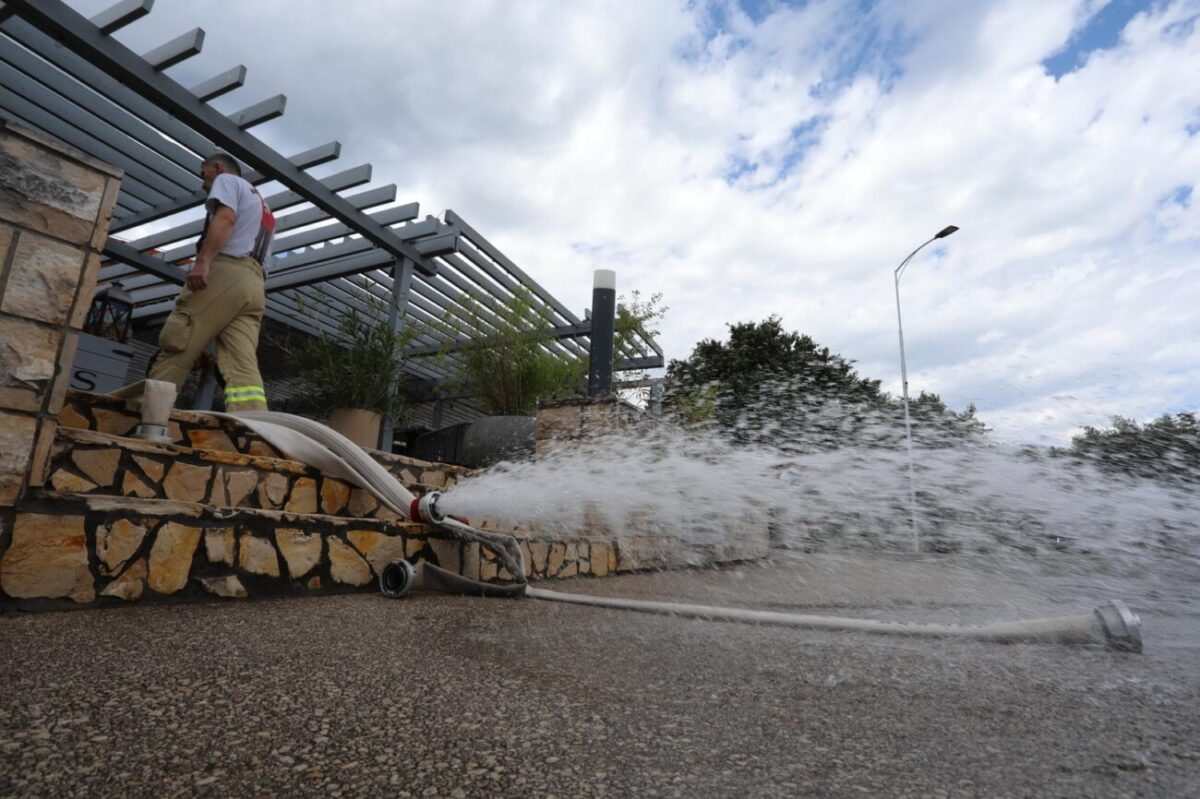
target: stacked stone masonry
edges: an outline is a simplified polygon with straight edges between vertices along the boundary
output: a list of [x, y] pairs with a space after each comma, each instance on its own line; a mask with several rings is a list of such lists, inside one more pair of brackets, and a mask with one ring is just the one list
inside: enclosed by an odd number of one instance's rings
[[[380, 570], [391, 560], [428, 561], [469, 578], [494, 582], [514, 579], [487, 548], [437, 534], [424, 525], [407, 522], [247, 509], [219, 509], [204, 504], [165, 500], [143, 500], [43, 491], [14, 516], [6, 551], [0, 559], [0, 585], [6, 597], [30, 608], [61, 606], [62, 602], [86, 605], [138, 600], [216, 596], [232, 598], [282, 593], [305, 594], [375, 589]], [[603, 576], [618, 570], [619, 548], [615, 542], [590, 540], [546, 541], [522, 539], [527, 579], [540, 580], [590, 575]]]
[[[269, 594], [374, 591], [380, 570], [393, 558], [431, 562], [472, 579], [501, 583], [514, 579], [488, 548], [443, 536], [425, 525], [406, 522], [363, 490], [282, 457], [265, 442], [229, 420], [185, 411], [172, 412], [170, 445], [126, 437], [139, 423], [134, 403], [81, 392], [70, 392], [59, 414], [60, 427], [49, 451], [47, 485], [28, 495], [0, 533], [0, 596], [24, 607], [58, 607], [211, 596], [234, 598]], [[602, 535], [545, 536], [536, 529], [471, 519], [476, 527], [515, 534], [523, 551], [527, 580], [561, 579], [664, 567], [684, 562], [669, 537], [645, 532], [618, 538], [595, 516], [588, 521]], [[412, 492], [449, 488], [472, 473], [462, 468], [377, 452], [372, 454]]]
[[100, 254], [123, 173], [75, 150], [0, 119], [0, 524], [11, 524], [11, 510], [29, 485], [41, 485], [58, 414], [66, 391], [77, 344], [77, 334], [89, 308], [99, 272]]

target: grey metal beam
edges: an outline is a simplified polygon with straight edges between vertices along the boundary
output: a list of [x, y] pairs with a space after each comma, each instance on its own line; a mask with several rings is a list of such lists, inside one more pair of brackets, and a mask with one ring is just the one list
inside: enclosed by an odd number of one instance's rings
[[[354, 232], [342, 223], [334, 223], [308, 229], [301, 232], [275, 239], [271, 251], [277, 254], [330, 241], [336, 238], [345, 238]], [[369, 216], [384, 225], [397, 224], [412, 218], [410, 205], [374, 212]], [[196, 252], [196, 243], [192, 242], [162, 254], [162, 260], [172, 263], [194, 256]]]
[[141, 59], [155, 71], [161, 71], [176, 65], [189, 58], [200, 53], [202, 49], [205, 35], [204, 29], [195, 28], [141, 55]]
[[195, 176], [201, 162], [201, 157], [164, 136], [158, 131], [110, 99], [102, 97], [81, 83], [24, 48], [15, 44], [0, 51], [0, 59], [12, 65], [16, 70], [66, 98], [145, 147], [155, 151], [165, 159], [181, 168], [190, 176]]
[[[31, 102], [22, 95], [6, 86], [7, 91], [4, 100], [7, 110], [13, 115], [70, 145], [122, 169], [126, 172], [126, 177], [120, 192], [151, 206], [164, 201], [171, 196], [170, 189], [160, 189], [161, 184], [151, 178], [142, 167], [126, 155]], [[148, 185], [151, 181], [159, 184], [155, 186]]]
[[[476, 268], [474, 261], [453, 255], [443, 256], [443, 261], [449, 268], [443, 269], [439, 274], [448, 275], [456, 271], [484, 291], [496, 298], [497, 305], [504, 306], [513, 301], [516, 291], [509, 291], [507, 286], [490, 280], [499, 271], [494, 268], [486, 273]], [[559, 339], [560, 346], [568, 355], [580, 357], [588, 351], [570, 339]], [[462, 252], [467, 253], [470, 248], [464, 248]], [[536, 300], [535, 296], [531, 293], [531, 298]], [[564, 353], [555, 352], [560, 355]]]
[[[277, 239], [273, 246], [273, 251], [281, 253], [328, 242], [336, 238], [343, 238], [353, 235], [357, 232], [344, 224], [336, 222], [312, 228]], [[385, 209], [369, 213], [367, 216], [381, 225], [388, 226], [399, 224], [410, 220], [414, 217], [412, 205]]]
[[[203, 228], [203, 219], [197, 219], [163, 231], [143, 237], [129, 244], [140, 250], [150, 249], [199, 235]], [[373, 170], [369, 164], [342, 171], [323, 179], [322, 183], [336, 192], [369, 182]], [[365, 208], [375, 204], [375, 198], [386, 196], [390, 187], [391, 198], [379, 202], [389, 202], [395, 196], [395, 183], [348, 198], [358, 207]], [[274, 213], [303, 201], [293, 192], [284, 192], [264, 198]], [[277, 218], [277, 232], [286, 229], [284, 222], [302, 214], [313, 216], [313, 222], [329, 217], [322, 210], [313, 208], [295, 214]], [[417, 203], [412, 203], [415, 217]]]
[[451, 232], [415, 242], [416, 249], [424, 255], [431, 256], [442, 256], [458, 252], [458, 232]]
[[200, 101], [180, 85], [156, 70], [116, 40], [103, 34], [91, 23], [60, 0], [8, 0], [8, 4], [25, 19], [98, 67], [119, 79], [140, 95], [206, 136], [238, 158], [255, 168], [269, 173], [282, 184], [302, 194], [314, 204], [355, 229], [376, 245], [398, 257], [409, 257], [422, 273], [433, 274], [437, 267], [390, 231], [374, 222], [258, 140], [242, 131], [223, 115]]
[[574, 323], [582, 321], [521, 269], [455, 212], [447, 209], [445, 216], [447, 224], [457, 227], [466, 235], [469, 241], [506, 270], [544, 302], [562, 315], [565, 320]]
[[[500, 304], [508, 303], [522, 288], [505, 275], [485, 258], [476, 253], [472, 253], [472, 247], [464, 247], [459, 255], [451, 255], [443, 256], [443, 260], [447, 266], [451, 267], [485, 291], [496, 297]], [[563, 341], [563, 348], [578, 356], [584, 355], [588, 351], [572, 340]], [[443, 270], [443, 274], [449, 274], [451, 270]], [[531, 299], [537, 300], [530, 290]], [[552, 316], [551, 321], [557, 321]]]
[[[319, 208], [311, 207], [283, 216], [276, 216], [276, 235], [285, 231], [328, 220], [329, 216]], [[396, 183], [348, 196], [347, 200], [360, 210], [364, 210], [395, 201], [397, 190]], [[402, 209], [402, 218], [406, 220], [414, 219], [419, 213], [419, 203], [413, 202], [397, 207]]]
[[[361, 238], [352, 238], [337, 244], [328, 244], [320, 248], [314, 248], [302, 253], [290, 255], [285, 259], [280, 259], [280, 264], [285, 268], [294, 268], [365, 252], [373, 249], [371, 242]], [[436, 232], [439, 223], [431, 217], [424, 220], [393, 229], [397, 234], [407, 240], [413, 240]]]
[[208, 154], [215, 149], [214, 143], [181, 122], [169, 113], [134, 92], [122, 82], [79, 55], [61, 46], [60, 42], [22, 18], [16, 17], [0, 23], [0, 30], [39, 56], [106, 98], [127, 110], [195, 153]]
[[625, 359], [619, 362], [614, 365], [614, 370], [619, 371], [625, 371], [654, 368], [659, 368], [665, 365], [662, 356], [649, 356], [639, 358]]
[[[130, 115], [162, 134], [155, 134], [165, 147], [173, 146], [206, 156], [218, 148], [214, 143], [139, 95], [83, 58], [63, 48], [54, 39], [19, 17], [5, 20], [0, 16], [0, 30], [22, 46], [44, 59], [81, 84], [122, 108]], [[109, 232], [128, 229], [203, 203], [204, 193], [197, 190], [192, 196], [152, 208], [137, 207], [132, 214], [126, 214], [114, 220]], [[289, 159], [297, 168], [304, 169], [334, 160], [340, 155], [340, 143], [331, 142], [296, 155]], [[252, 170], [242, 175], [255, 184], [265, 182], [268, 178]], [[19, 52], [19, 48], [5, 48], [11, 53]]]
[[190, 91], [200, 100], [206, 103], [237, 89], [243, 86], [247, 75], [247, 68], [243, 65], [239, 65], [191, 87]]
[[149, 14], [155, 0], [123, 0], [92, 17], [91, 22], [105, 34], [110, 34]]
[[[204, 220], [197, 219], [163, 232], [127, 243], [133, 249], [144, 252], [171, 243], [199, 235], [202, 231]], [[355, 195], [349, 198], [356, 206], [364, 209], [395, 200], [396, 186], [392, 184]], [[277, 232], [328, 218], [320, 209], [311, 208], [277, 218]], [[117, 262], [107, 264], [102, 267], [99, 278], [101, 282], [124, 278], [139, 271], [136, 267]], [[142, 275], [133, 278], [127, 288], [152, 285], [155, 281]], [[411, 210], [412, 217], [417, 214], [418, 203], [411, 203], [403, 207]], [[268, 198], [268, 205], [274, 209], [276, 205]]]
[[[530, 333], [543, 333], [553, 339], [566, 339], [589, 335], [591, 331], [590, 321], [574, 325], [556, 326], [543, 331], [536, 329], [529, 329]], [[452, 342], [450, 349], [454, 351], [470, 347], [494, 343], [495, 339], [475, 339], [464, 337], [459, 337]], [[441, 350], [428, 347], [422, 348], [413, 348], [405, 352], [408, 357], [425, 357], [436, 354]]]
[[[340, 259], [330, 262], [322, 260], [306, 269], [293, 267], [289, 262], [322, 250], [339, 248], [345, 245], [328, 245], [323, 248], [296, 256], [276, 259], [267, 277], [266, 288], [268, 295], [295, 287], [304, 286], [335, 279], [341, 276], [379, 267], [392, 262], [389, 254], [377, 249], [371, 249], [354, 259]], [[157, 285], [141, 288], [145, 283], [135, 279], [129, 283], [134, 286], [131, 292], [139, 305], [134, 311], [134, 320], [146, 319], [169, 312], [171, 308], [155, 301], [171, 298], [174, 292], [170, 286]]]
[[351, 257], [312, 264], [306, 266], [292, 267], [288, 263], [292, 258], [282, 259], [277, 262], [283, 268], [277, 268], [269, 275], [267, 283], [268, 291], [281, 291], [291, 288], [325, 281], [349, 274], [354, 274], [366, 269], [383, 267], [392, 260], [389, 254], [374, 250]]
[[150, 273], [177, 286], [183, 285], [186, 274], [186, 270], [167, 264], [152, 256], [144, 254], [124, 243], [109, 237], [106, 241], [103, 252], [106, 256], [119, 259], [127, 263], [135, 264], [142, 270]]
[[[144, 146], [111, 125], [104, 117], [105, 109], [96, 109], [100, 116], [32, 78], [7, 62], [7, 56], [0, 56], [0, 81], [11, 97], [18, 96], [79, 131], [80, 136], [101, 142], [112, 151], [120, 153], [128, 161], [115, 164], [168, 198], [188, 190], [195, 180], [194, 174]], [[94, 109], [96, 105], [94, 100], [90, 104]]]
[[[285, 302], [290, 302], [292, 297], [305, 298], [310, 307], [326, 307], [332, 316], [339, 318], [351, 309], [373, 317], [377, 308], [390, 306], [393, 298], [390, 289], [386, 290], [375, 281], [364, 274], [357, 274], [324, 282], [318, 286], [313, 284], [281, 291], [268, 292], [268, 301], [280, 297]], [[434, 313], [426, 314], [421, 309], [427, 303], [414, 293], [410, 293], [408, 321], [417, 331], [419, 338], [431, 346], [438, 341], [433, 333], [440, 328], [441, 323], [436, 313], [441, 309], [431, 305]]]
[[[443, 330], [444, 324], [441, 317], [443, 309], [423, 297], [418, 290], [420, 286], [418, 282], [410, 281], [406, 306], [409, 326], [416, 330], [418, 337], [424, 345], [433, 346], [450, 339], [450, 335]], [[390, 306], [393, 300], [392, 289], [381, 284], [373, 275], [380, 274], [377, 269], [375, 272], [350, 275], [322, 284], [322, 288], [327, 287], [356, 294], [363, 292], [371, 294], [376, 300], [381, 301]]]
[[244, 130], [277, 118], [284, 114], [286, 103], [286, 95], [280, 94], [255, 104], [228, 116], [229, 120], [240, 129]]
[[[119, 225], [110, 225], [110, 232], [117, 232], [141, 225], [204, 204], [207, 194], [201, 189], [197, 189], [191, 195], [154, 208], [147, 212], [121, 221]], [[304, 169], [334, 160], [340, 155], [340, 142], [331, 142], [303, 152], [289, 159], [297, 168]], [[256, 171], [243, 172], [243, 178], [256, 186], [268, 182], [271, 178]], [[293, 198], [289, 204], [301, 203], [305, 199], [293, 191], [279, 194]], [[207, 154], [212, 152], [212, 147]]]
[[[521, 288], [520, 284], [516, 281], [503, 270], [498, 268], [489, 259], [485, 257], [473, 246], [460, 247], [459, 251], [456, 255], [445, 259], [456, 266], [460, 260], [468, 261], [487, 275], [511, 294], [517, 294]], [[467, 245], [471, 244], [469, 239], [466, 239]]]

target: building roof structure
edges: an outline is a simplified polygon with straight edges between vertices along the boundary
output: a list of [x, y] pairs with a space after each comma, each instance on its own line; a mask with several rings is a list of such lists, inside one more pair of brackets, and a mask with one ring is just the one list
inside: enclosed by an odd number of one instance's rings
[[[125, 170], [99, 275], [101, 286], [119, 281], [135, 300], [134, 323], [142, 327], [160, 324], [172, 308], [203, 223], [197, 216], [205, 198], [198, 175], [201, 161], [212, 152], [225, 151], [245, 164], [244, 177], [260, 188], [277, 218], [275, 256], [267, 281], [267, 318], [307, 334], [337, 335], [341, 320], [353, 310], [378, 324], [414, 330], [407, 367], [430, 400], [437, 384], [457, 379], [461, 365], [455, 354], [496, 334], [517, 297], [525, 298], [552, 332], [548, 350], [561, 358], [586, 358], [590, 345], [591, 322], [574, 314], [456, 212], [420, 217], [418, 202], [398, 203], [395, 183], [358, 190], [372, 182], [371, 164], [354, 165], [318, 179], [308, 171], [340, 157], [340, 143], [330, 141], [286, 158], [249, 132], [256, 126], [283, 115], [287, 99], [279, 94], [231, 114], [220, 113], [209, 101], [236, 91], [245, 81], [247, 69], [239, 64], [189, 88], [173, 80], [166, 71], [201, 51], [206, 33], [198, 28], [139, 55], [111, 35], [149, 13], [154, 0], [124, 0], [88, 19], [60, 0], [8, 0], [0, 6], [0, 114]], [[662, 348], [649, 336], [641, 332], [616, 355], [618, 371], [663, 366]], [[452, 422], [478, 413], [467, 397]]]

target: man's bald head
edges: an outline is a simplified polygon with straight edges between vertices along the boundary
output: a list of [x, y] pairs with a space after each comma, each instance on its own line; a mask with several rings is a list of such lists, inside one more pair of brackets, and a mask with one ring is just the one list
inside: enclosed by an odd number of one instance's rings
[[231, 174], [241, 177], [241, 171], [240, 166], [235, 159], [224, 153], [218, 152], [209, 156], [202, 162], [200, 174], [204, 191], [209, 193], [217, 176], [221, 174]]
[[219, 165], [223, 172], [231, 173], [240, 176], [242, 174], [240, 166], [236, 160], [228, 154], [221, 152], [217, 152], [207, 157], [204, 162], [204, 165]]

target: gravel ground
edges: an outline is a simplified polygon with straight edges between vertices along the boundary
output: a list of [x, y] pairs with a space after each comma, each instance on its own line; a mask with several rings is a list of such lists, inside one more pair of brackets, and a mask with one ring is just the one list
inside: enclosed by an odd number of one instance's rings
[[921, 641], [695, 621], [527, 600], [492, 600], [426, 595], [391, 601], [375, 595], [126, 607], [93, 611], [0, 615], [0, 794], [7, 796], [490, 796], [535, 797], [726, 796], [1200, 796], [1200, 587], [1185, 579], [1012, 575], [953, 561], [849, 560], [807, 556], [801, 562], [563, 582], [549, 587], [573, 591], [904, 619], [967, 621], [1082, 612], [1115, 595], [1127, 599], [1144, 620], [1148, 652], [1139, 656], [1086, 647]]

